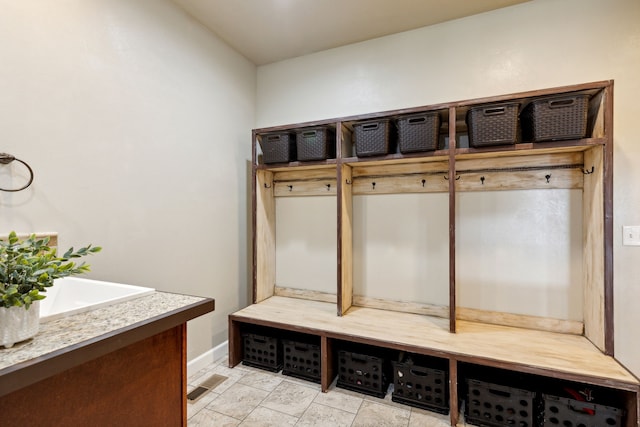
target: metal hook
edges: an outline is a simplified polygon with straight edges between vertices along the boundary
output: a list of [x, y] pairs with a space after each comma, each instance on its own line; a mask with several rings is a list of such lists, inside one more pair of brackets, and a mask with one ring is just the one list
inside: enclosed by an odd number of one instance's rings
[[582, 169], [583, 174], [587, 175], [589, 174], [593, 174], [595, 169], [595, 168], [593, 165], [590, 171], [588, 170]]
[[330, 191], [331, 185], [332, 184], [326, 184], [327, 190], [328, 191]]
[[374, 182], [372, 182], [372, 190], [375, 190], [376, 183]]
[[271, 185], [269, 185], [266, 183], [264, 183], [264, 188], [266, 189], [271, 188]]
[[485, 177], [483, 176], [480, 177], [481, 183], [483, 185], [484, 185]]
[[422, 187], [425, 187], [426, 179], [422, 179], [421, 184], [422, 182]]
[[21, 160], [10, 154], [6, 153], [0, 153], [0, 164], [7, 165], [14, 161], [18, 162], [25, 166], [29, 173], [29, 178], [27, 183], [23, 186], [19, 188], [14, 189], [10, 189], [0, 188], [0, 191], [11, 192], [16, 192], [24, 190], [32, 184], [34, 178], [34, 174], [32, 169], [25, 161]]
[[551, 174], [549, 174], [545, 175], [545, 177], [548, 184], [550, 182]]
[[289, 191], [291, 192], [293, 188], [293, 185], [288, 185]]
[[[449, 179], [448, 175], [445, 175], [443, 176], [445, 180], [449, 180]], [[455, 179], [456, 181], [460, 179], [461, 178], [459, 174]]]
[[346, 179], [345, 182], [347, 185], [351, 185], [352, 184], [352, 180]]

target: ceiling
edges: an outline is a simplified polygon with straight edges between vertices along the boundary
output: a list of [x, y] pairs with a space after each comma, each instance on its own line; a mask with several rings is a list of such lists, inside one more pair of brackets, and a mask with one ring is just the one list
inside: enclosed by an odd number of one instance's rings
[[173, 0], [236, 50], [257, 65], [261, 65], [391, 34], [397, 33], [525, 2], [530, 0]]

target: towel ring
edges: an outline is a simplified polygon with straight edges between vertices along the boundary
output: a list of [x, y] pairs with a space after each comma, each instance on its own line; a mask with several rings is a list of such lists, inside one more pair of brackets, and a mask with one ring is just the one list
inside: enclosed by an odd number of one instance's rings
[[6, 189], [0, 187], [0, 191], [11, 192], [17, 192], [25, 189], [30, 186], [34, 178], [34, 174], [32, 168], [25, 162], [19, 159], [12, 155], [5, 153], [0, 153], [0, 164], [8, 165], [10, 163], [14, 161], [21, 163], [28, 169], [30, 176], [28, 182], [23, 187], [15, 189]]

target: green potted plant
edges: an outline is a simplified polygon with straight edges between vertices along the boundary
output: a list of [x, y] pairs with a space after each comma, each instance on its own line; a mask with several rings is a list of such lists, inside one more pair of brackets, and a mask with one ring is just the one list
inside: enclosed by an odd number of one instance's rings
[[90, 266], [84, 263], [77, 264], [72, 260], [101, 251], [100, 247], [85, 246], [74, 252], [73, 247], [66, 251], [63, 256], [58, 256], [56, 249], [48, 246], [49, 237], [39, 239], [34, 234], [21, 241], [13, 230], [5, 241], [0, 240], [0, 344], [8, 348], [14, 344], [32, 337], [39, 331], [39, 300], [45, 299], [46, 288], [53, 286], [55, 279], [90, 272]]

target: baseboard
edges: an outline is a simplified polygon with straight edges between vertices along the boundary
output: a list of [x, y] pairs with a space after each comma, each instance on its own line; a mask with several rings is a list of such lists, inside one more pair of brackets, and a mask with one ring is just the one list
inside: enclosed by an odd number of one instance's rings
[[214, 362], [224, 357], [228, 354], [228, 341], [224, 341], [224, 342], [200, 355], [191, 360], [187, 364], [187, 373], [188, 377], [189, 377]]

